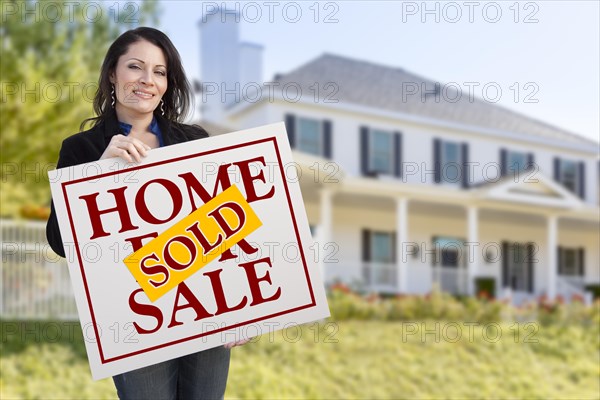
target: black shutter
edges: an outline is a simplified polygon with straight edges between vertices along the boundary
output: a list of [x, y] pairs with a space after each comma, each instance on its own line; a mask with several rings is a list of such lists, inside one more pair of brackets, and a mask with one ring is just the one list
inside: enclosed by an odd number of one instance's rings
[[509, 250], [509, 243], [505, 241], [502, 244], [502, 287], [505, 288], [509, 286], [510, 286], [508, 276], [508, 268], [509, 262], [508, 258]]
[[394, 132], [394, 163], [395, 169], [394, 173], [396, 177], [402, 177], [402, 134], [399, 132]]
[[585, 275], [585, 249], [583, 248], [579, 248], [578, 251], [578, 263], [579, 261], [578, 268], [578, 275], [584, 277]]
[[462, 143], [462, 187], [464, 188], [468, 188], [469, 186], [470, 181], [469, 172], [469, 164], [468, 166], [469, 158], [469, 148], [468, 143]]
[[296, 147], [296, 136], [295, 127], [296, 129], [295, 122], [295, 116], [291, 114], [286, 114], [285, 117], [285, 123], [289, 142], [292, 149]]
[[501, 176], [505, 176], [507, 172], [507, 150], [503, 148], [501, 149], [500, 150], [500, 170]]
[[361, 163], [361, 170], [363, 175], [369, 175], [369, 131], [367, 127], [361, 125], [360, 130], [360, 147], [361, 153], [360, 157]]
[[554, 159], [554, 180], [558, 182], [560, 182], [560, 159], [556, 157]]
[[557, 264], [558, 274], [561, 275], [564, 273], [563, 254], [563, 248], [560, 246], [558, 246], [557, 249]]
[[527, 162], [526, 169], [534, 169], [535, 160], [534, 158], [534, 154], [532, 153], [528, 153], [527, 156]]
[[371, 258], [370, 237], [370, 230], [366, 229], [362, 229], [362, 258], [363, 262], [370, 262]]
[[579, 195], [584, 201], [585, 199], [585, 163], [583, 162], [579, 162]]
[[533, 244], [528, 242], [527, 247], [527, 266], [528, 284], [528, 288], [527, 288], [529, 293], [533, 293], [534, 275], [533, 263], [534, 253], [535, 249]]
[[332, 142], [331, 121], [329, 120], [324, 120], [323, 123], [323, 146], [324, 144], [323, 154], [325, 158], [330, 159], [332, 158]]
[[434, 179], [435, 183], [440, 183], [441, 181], [441, 140], [437, 138], [434, 138], [434, 173]]

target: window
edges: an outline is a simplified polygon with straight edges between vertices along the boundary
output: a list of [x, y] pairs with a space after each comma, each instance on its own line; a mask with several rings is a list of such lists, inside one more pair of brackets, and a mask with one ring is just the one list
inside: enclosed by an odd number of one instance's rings
[[298, 118], [298, 150], [315, 155], [323, 155], [323, 149], [321, 136], [321, 123], [317, 120], [305, 118]]
[[572, 192], [581, 198], [585, 200], [585, 161], [579, 161], [581, 162], [558, 158], [554, 158], [554, 179], [561, 184], [568, 190]]
[[512, 151], [502, 148], [504, 149], [500, 149], [500, 164], [501, 174], [504, 176], [508, 175], [512, 175], [517, 179], [519, 172], [524, 171], [534, 166], [534, 154], [518, 151]]
[[516, 173], [522, 171], [526, 169], [528, 165], [528, 157], [526, 153], [514, 151], [508, 151], [506, 155], [506, 164], [504, 167], [505, 171]]
[[460, 183], [461, 179], [461, 169], [462, 155], [461, 146], [459, 143], [446, 141], [441, 141], [441, 181], [449, 183]]
[[372, 232], [371, 237], [371, 261], [375, 262], [386, 263], [393, 263], [393, 235], [389, 233], [379, 232]]
[[360, 142], [359, 141], [360, 156], [360, 165], [362, 174], [366, 176], [388, 175], [398, 177], [402, 177], [402, 133], [398, 131], [389, 131], [378, 129], [373, 129], [367, 126], [359, 126]]
[[470, 187], [471, 183], [468, 164], [469, 154], [469, 145], [465, 142], [460, 143], [458, 142], [442, 140], [438, 138], [434, 138], [433, 143], [434, 179], [435, 183], [443, 183], [455, 185], [457, 184], [464, 188]]
[[558, 262], [559, 264], [559, 275], [566, 276], [583, 276], [583, 249], [573, 248], [559, 248]]
[[327, 119], [320, 120], [316, 119], [298, 117], [294, 114], [288, 112], [285, 116], [285, 124], [291, 149], [296, 149], [302, 152], [324, 157], [328, 159], [332, 159], [332, 135], [332, 121]]
[[559, 176], [559, 180], [566, 188], [575, 193], [578, 193], [578, 164], [575, 162], [567, 160], [560, 160]]
[[393, 135], [389, 132], [378, 130], [371, 130], [369, 150], [371, 150], [371, 154], [369, 158], [370, 162], [369, 171], [393, 175], [394, 146], [393, 141]]

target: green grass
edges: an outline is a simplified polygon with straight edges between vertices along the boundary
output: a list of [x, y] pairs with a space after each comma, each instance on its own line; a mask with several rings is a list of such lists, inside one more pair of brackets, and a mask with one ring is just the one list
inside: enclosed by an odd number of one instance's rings
[[[518, 338], [509, 323], [500, 323], [502, 338], [492, 341], [495, 331], [490, 325], [488, 341], [483, 338], [481, 325], [474, 329], [471, 341], [467, 326], [459, 322], [463, 337], [453, 343], [443, 338], [453, 339], [457, 332], [455, 328], [439, 320], [439, 335], [429, 334], [423, 339], [420, 333], [402, 336], [410, 328], [421, 328], [421, 321], [414, 325], [398, 322], [364, 321], [342, 321], [318, 327], [314, 324], [302, 327], [301, 340], [293, 341], [297, 332], [289, 330], [286, 335], [281, 331], [259, 337], [255, 343], [233, 349], [231, 366], [226, 398], [262, 399], [297, 398], [412, 398], [549, 398], [596, 399], [600, 397], [599, 337], [597, 328], [577, 326], [538, 326], [538, 331], [527, 339], [538, 343], [524, 343], [526, 334], [531, 332], [521, 324]], [[64, 329], [58, 339], [57, 324], [30, 323], [27, 329], [14, 334], [15, 324], [4, 321], [2, 330], [0, 384], [0, 398], [52, 399], [117, 398], [111, 378], [95, 382], [91, 380], [81, 333], [76, 324]], [[428, 321], [427, 327], [432, 330], [436, 321]], [[43, 336], [51, 340], [41, 341]]]

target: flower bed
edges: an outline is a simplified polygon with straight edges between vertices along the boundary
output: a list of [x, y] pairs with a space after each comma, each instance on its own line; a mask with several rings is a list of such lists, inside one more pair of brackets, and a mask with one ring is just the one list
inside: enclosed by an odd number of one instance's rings
[[575, 297], [568, 303], [559, 296], [553, 302], [542, 296], [534, 302], [526, 303], [520, 306], [514, 306], [505, 301], [497, 301], [483, 291], [476, 297], [464, 297], [458, 298], [452, 295], [435, 289], [426, 295], [400, 295], [393, 297], [383, 297], [377, 294], [359, 294], [343, 284], [337, 283], [328, 288], [329, 305], [333, 318], [337, 320], [364, 320], [401, 321], [431, 319], [442, 320], [462, 320], [477, 322], [508, 321], [539, 321], [542, 325], [567, 324], [600, 325], [600, 300], [596, 300], [591, 306], [586, 306], [581, 298]]

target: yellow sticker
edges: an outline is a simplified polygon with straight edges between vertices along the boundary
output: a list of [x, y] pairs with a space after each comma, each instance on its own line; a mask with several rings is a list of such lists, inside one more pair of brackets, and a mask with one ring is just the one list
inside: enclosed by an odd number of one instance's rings
[[235, 184], [222, 192], [123, 260], [125, 264], [149, 298], [153, 302], [226, 251], [262, 225], [260, 220]]

